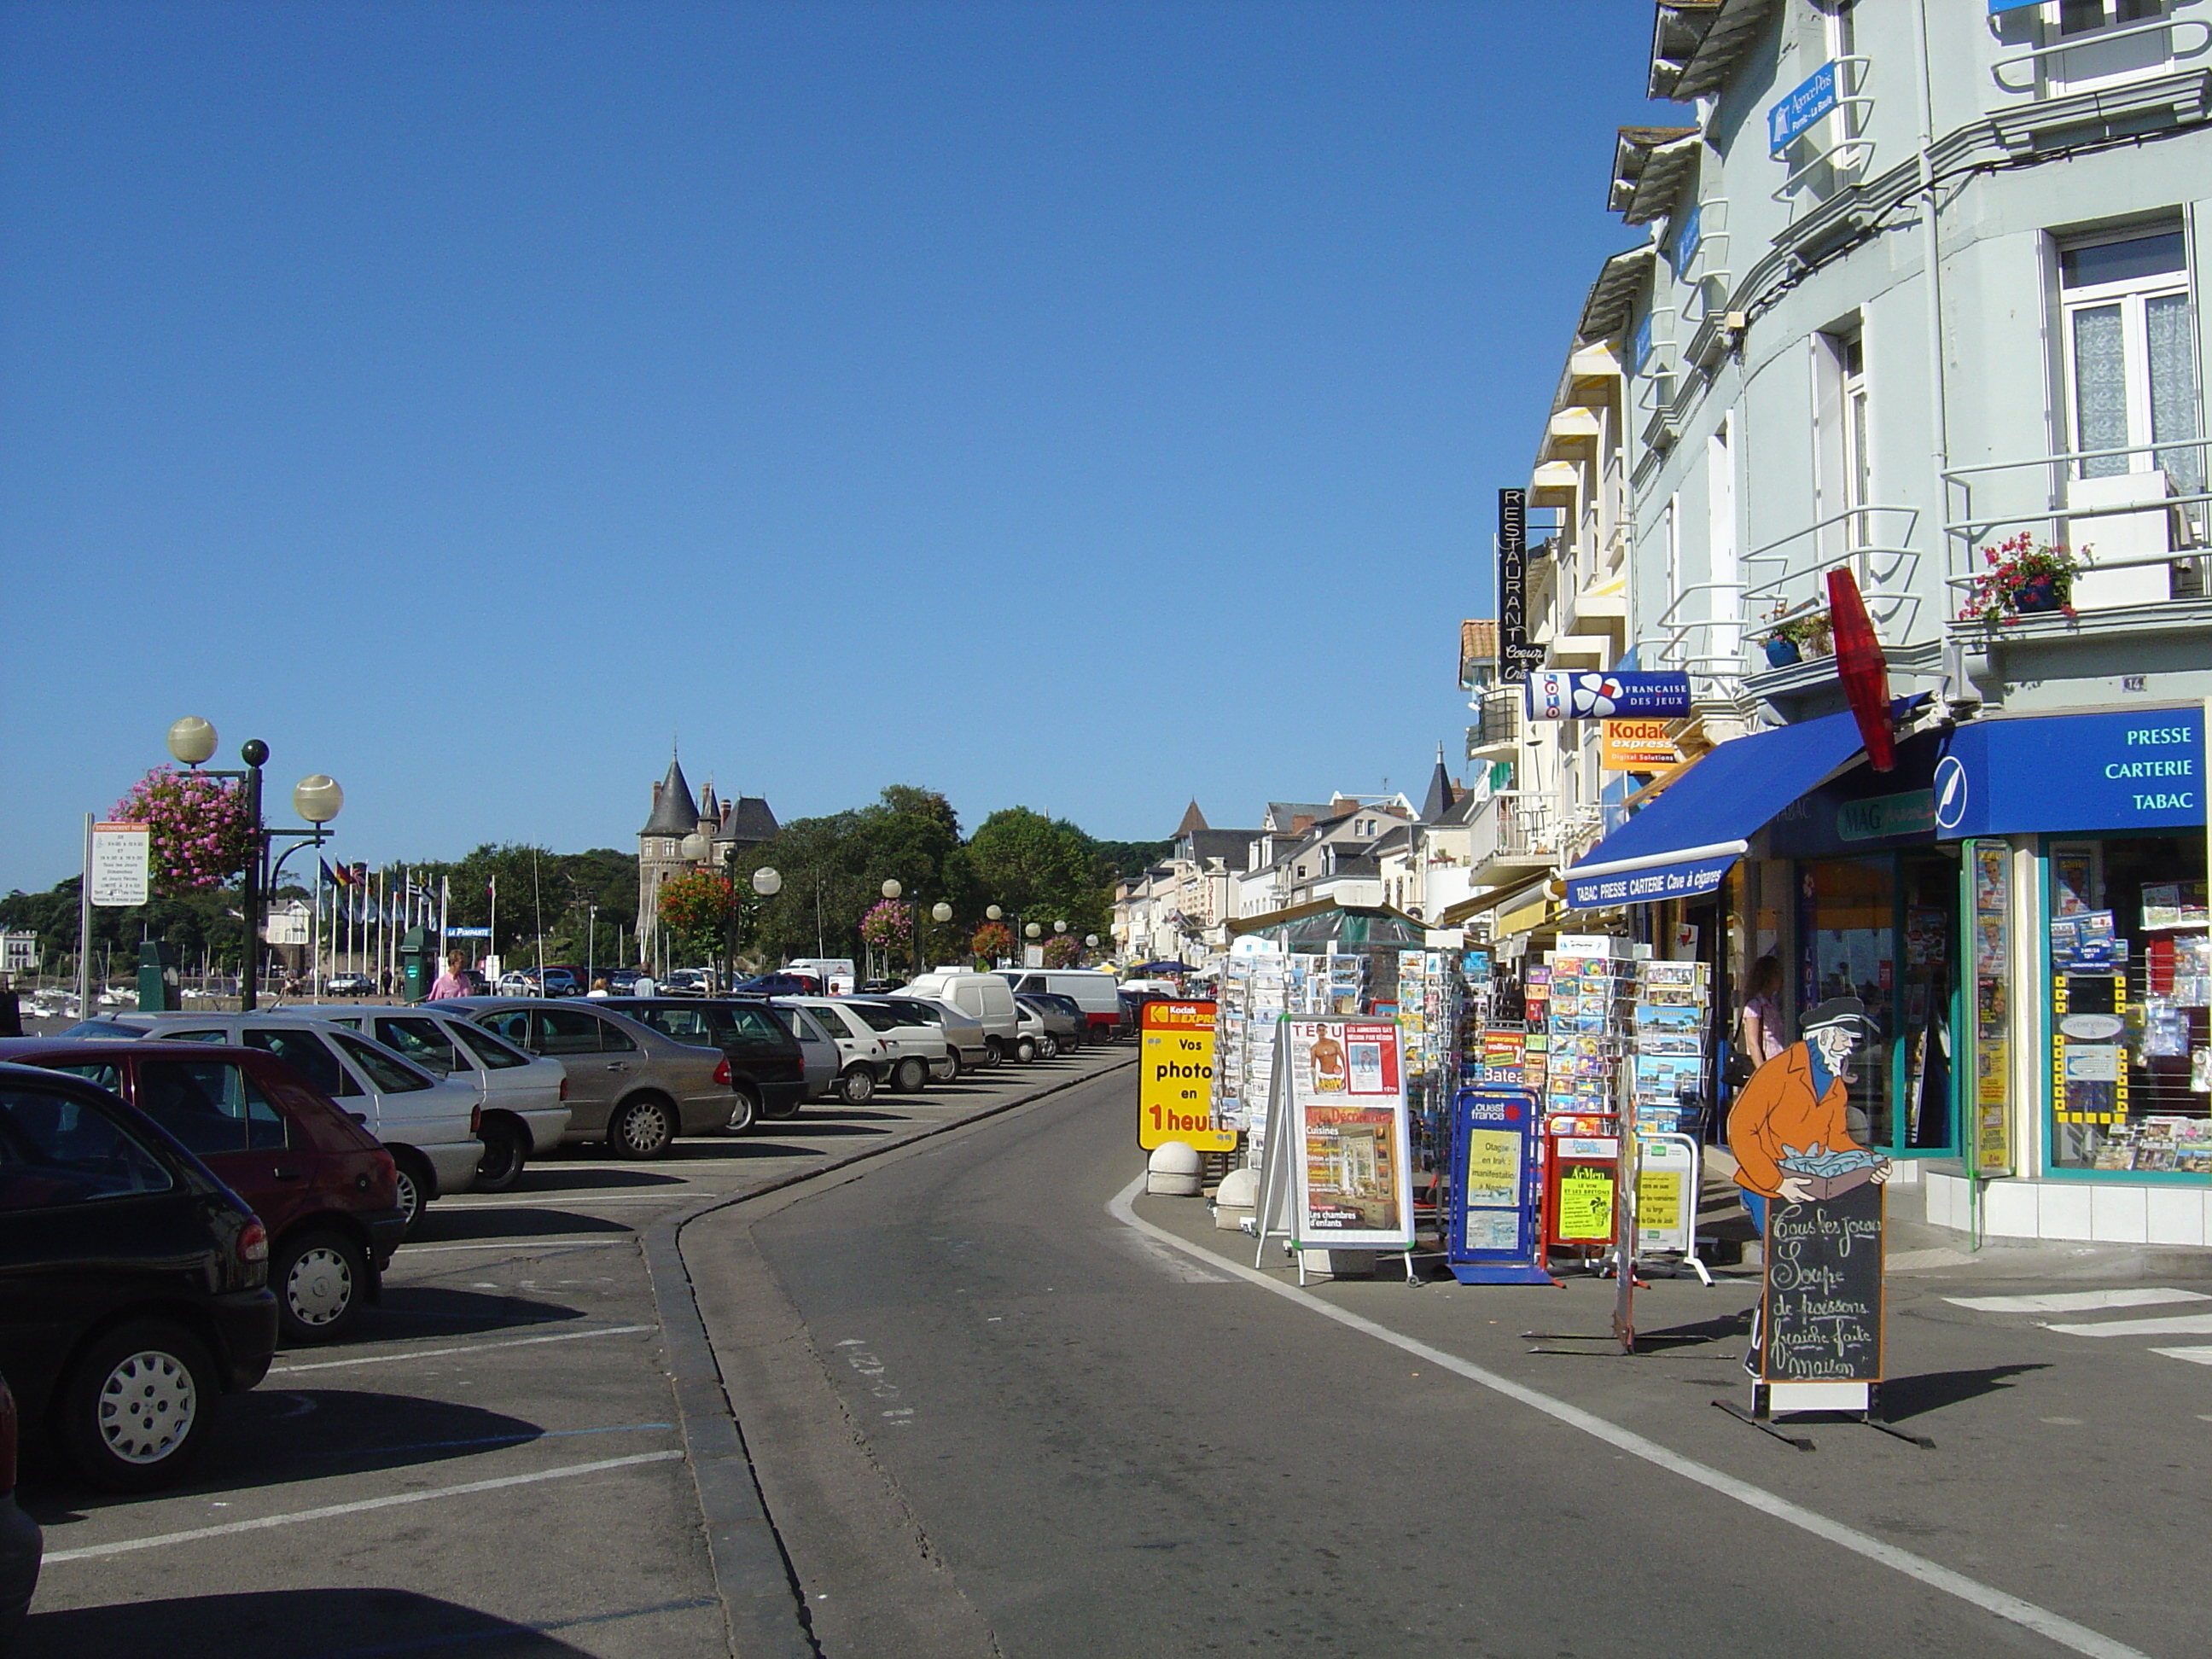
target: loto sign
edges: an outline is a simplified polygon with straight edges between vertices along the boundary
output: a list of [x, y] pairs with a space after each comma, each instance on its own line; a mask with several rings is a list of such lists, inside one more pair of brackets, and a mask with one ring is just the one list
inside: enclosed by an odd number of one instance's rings
[[1139, 1096], [1139, 1146], [1148, 1152], [1169, 1142], [1181, 1141], [1200, 1152], [1229, 1152], [1237, 1146], [1236, 1132], [1214, 1128], [1211, 1115], [1216, 1004], [1203, 1002], [1147, 1002], [1141, 1013]]

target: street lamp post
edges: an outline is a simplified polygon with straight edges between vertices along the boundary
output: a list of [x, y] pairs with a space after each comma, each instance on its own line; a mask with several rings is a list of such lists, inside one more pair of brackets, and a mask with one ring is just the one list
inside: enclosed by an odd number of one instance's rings
[[[337, 815], [343, 800], [343, 790], [335, 781], [319, 773], [301, 780], [294, 791], [294, 807], [313, 828], [270, 830], [262, 823], [263, 769], [270, 757], [268, 744], [258, 738], [247, 740], [239, 750], [246, 769], [201, 772], [201, 765], [214, 754], [218, 740], [215, 726], [202, 717], [186, 716], [171, 725], [166, 742], [172, 757], [201, 775], [237, 779], [243, 783], [249, 823], [249, 852], [242, 884], [245, 939], [240, 981], [240, 1011], [252, 1012], [258, 1005], [258, 974], [263, 906], [285, 859], [301, 844], [321, 845], [326, 836], [325, 825]], [[281, 836], [296, 842], [270, 869], [268, 860], [271, 842]], [[318, 905], [321, 895], [318, 869]]]
[[779, 872], [772, 866], [764, 866], [756, 869], [750, 878], [750, 884], [755, 893], [764, 900], [771, 899], [781, 891], [784, 882]]
[[[933, 906], [931, 912], [931, 919], [941, 927], [951, 921], [954, 912], [949, 902], [940, 900]], [[917, 977], [923, 964], [923, 961], [917, 942], [916, 953]]]

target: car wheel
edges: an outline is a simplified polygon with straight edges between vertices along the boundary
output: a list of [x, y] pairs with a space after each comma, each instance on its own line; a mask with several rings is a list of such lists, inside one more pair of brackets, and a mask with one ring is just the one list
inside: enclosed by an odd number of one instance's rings
[[760, 1103], [755, 1094], [748, 1088], [739, 1086], [734, 1090], [732, 1109], [726, 1127], [727, 1132], [733, 1134], [743, 1134], [751, 1131], [762, 1116]]
[[891, 1087], [896, 1093], [919, 1093], [926, 1085], [929, 1078], [929, 1067], [926, 1061], [916, 1056], [907, 1056], [897, 1061], [892, 1071]]
[[1055, 1059], [1060, 1051], [1056, 1037], [1048, 1033], [1039, 1038], [1039, 1057], [1048, 1060]]
[[518, 1182], [531, 1150], [531, 1139], [525, 1127], [511, 1121], [498, 1119], [484, 1121], [480, 1135], [485, 1149], [478, 1166], [475, 1191], [496, 1193], [509, 1190]]
[[619, 1107], [610, 1124], [609, 1145], [617, 1156], [636, 1159], [654, 1159], [665, 1154], [675, 1137], [676, 1130], [672, 1109], [664, 1099], [648, 1096], [633, 1099]]
[[989, 1058], [989, 1063], [993, 1065], [1002, 1063], [1006, 1056], [1005, 1046], [1001, 1039], [994, 1035], [986, 1038], [986, 1045]]
[[949, 1084], [957, 1080], [963, 1071], [962, 1061], [957, 1051], [948, 1048], [946, 1054], [933, 1068], [933, 1079], [940, 1084]]
[[1014, 1051], [1017, 1060], [1024, 1064], [1032, 1063], [1036, 1058], [1038, 1051], [1036, 1041], [1034, 1037], [1024, 1036], [1017, 1039]]
[[427, 1170], [410, 1151], [394, 1152], [398, 1206], [406, 1217], [402, 1238], [413, 1238], [417, 1230], [433, 1185]]
[[280, 1333], [288, 1342], [330, 1341], [340, 1336], [354, 1323], [369, 1282], [365, 1256], [360, 1246], [340, 1234], [319, 1231], [297, 1236], [282, 1243], [270, 1262], [270, 1283], [276, 1296]]
[[168, 1485], [181, 1477], [202, 1446], [218, 1391], [214, 1366], [204, 1346], [186, 1330], [164, 1321], [144, 1319], [119, 1327], [95, 1342], [74, 1368], [61, 1392], [58, 1432], [70, 1460], [87, 1480], [110, 1491], [142, 1492]]
[[840, 1088], [842, 1099], [848, 1103], [859, 1104], [871, 1098], [875, 1090], [876, 1080], [873, 1073], [865, 1066], [856, 1063], [847, 1069], [842, 1076]]

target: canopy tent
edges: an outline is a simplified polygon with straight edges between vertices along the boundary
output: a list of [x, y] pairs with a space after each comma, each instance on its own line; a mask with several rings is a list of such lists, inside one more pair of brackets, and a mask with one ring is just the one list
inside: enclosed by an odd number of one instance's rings
[[1861, 753], [1862, 738], [1854, 714], [1845, 711], [1723, 743], [1694, 763], [1672, 787], [1565, 872], [1567, 908], [1584, 910], [1699, 895], [1713, 891], [1748, 845], [1748, 837]]

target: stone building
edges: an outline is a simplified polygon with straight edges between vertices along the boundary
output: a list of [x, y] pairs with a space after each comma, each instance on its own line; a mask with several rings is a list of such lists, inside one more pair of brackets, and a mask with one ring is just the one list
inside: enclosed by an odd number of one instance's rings
[[[639, 937], [641, 955], [650, 963], [658, 945], [658, 895], [662, 884], [687, 869], [724, 869], [734, 848], [741, 879], [749, 877], [753, 867], [745, 856], [778, 833], [779, 824], [764, 798], [743, 796], [726, 800], [719, 799], [710, 781], [702, 795], [695, 798], [678, 758], [672, 756], [665, 777], [653, 786], [653, 806], [647, 823], [639, 833]], [[706, 838], [710, 850], [706, 859], [687, 858], [684, 842], [696, 836]]]

